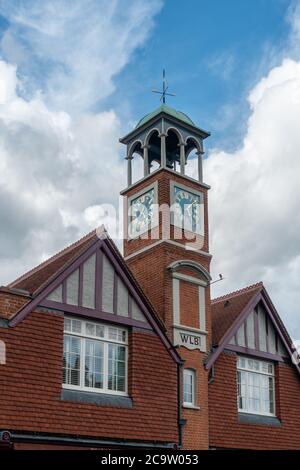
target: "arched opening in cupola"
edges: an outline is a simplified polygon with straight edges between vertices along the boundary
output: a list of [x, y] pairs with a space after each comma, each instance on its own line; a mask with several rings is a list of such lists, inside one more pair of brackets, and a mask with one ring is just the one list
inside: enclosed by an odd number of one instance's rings
[[161, 141], [160, 139], [158, 130], [154, 129], [149, 135], [147, 140], [146, 145], [148, 145], [148, 156], [149, 172], [151, 173], [159, 168], [161, 164]]
[[169, 129], [167, 133], [166, 142], [166, 164], [167, 168], [173, 169], [175, 171], [179, 171], [180, 167], [180, 143], [182, 143], [182, 138], [180, 134], [177, 130], [173, 129]]
[[139, 180], [143, 178], [144, 174], [143, 163], [143, 152], [142, 145], [140, 141], [136, 141], [132, 146], [130, 150], [130, 154], [129, 157], [132, 158], [132, 183], [134, 183]]
[[[185, 174], [190, 177], [194, 179], [200, 180], [199, 175], [199, 164], [200, 166], [200, 171], [202, 175], [202, 162], [201, 149], [199, 143], [196, 139], [190, 137], [186, 140], [185, 153], [186, 164], [185, 167]], [[200, 163], [199, 161], [200, 158]]]

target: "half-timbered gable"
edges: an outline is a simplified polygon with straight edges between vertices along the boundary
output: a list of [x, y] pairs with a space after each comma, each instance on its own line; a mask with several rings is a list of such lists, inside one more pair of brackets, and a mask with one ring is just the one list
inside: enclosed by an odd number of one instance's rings
[[57, 445], [60, 449], [65, 445], [96, 447], [115, 446], [171, 447], [178, 442], [178, 369], [180, 358], [165, 333], [164, 327], [131, 273], [114, 244], [104, 232], [94, 232], [31, 271], [0, 291], [0, 327], [1, 339], [6, 348], [6, 361], [1, 366], [0, 397], [0, 429], [9, 430], [15, 448], [39, 448], [41, 441], [46, 449], [48, 445]]
[[206, 367], [210, 372], [209, 398], [210, 410], [210, 445], [214, 448], [255, 448], [260, 449], [297, 448], [300, 444], [299, 431], [299, 403], [296, 397], [300, 393], [299, 367], [292, 341], [285, 328], [262, 283], [260, 283], [224, 296], [212, 301], [213, 343], [214, 347], [206, 362]]

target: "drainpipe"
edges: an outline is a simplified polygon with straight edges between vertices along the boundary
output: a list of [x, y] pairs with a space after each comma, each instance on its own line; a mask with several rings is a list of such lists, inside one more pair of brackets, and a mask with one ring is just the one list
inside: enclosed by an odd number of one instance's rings
[[215, 369], [214, 365], [213, 365], [210, 370], [209, 372], [209, 376], [208, 383], [209, 385], [214, 382], [215, 374]]
[[177, 389], [178, 397], [178, 448], [182, 448], [183, 443], [182, 440], [183, 432], [183, 428], [187, 421], [183, 418], [182, 413], [182, 398], [181, 400], [182, 394], [182, 379], [181, 381], [183, 365], [185, 361], [183, 360], [182, 360], [178, 363], [177, 368], [177, 373], [178, 381], [177, 379], [178, 387], [178, 391]]

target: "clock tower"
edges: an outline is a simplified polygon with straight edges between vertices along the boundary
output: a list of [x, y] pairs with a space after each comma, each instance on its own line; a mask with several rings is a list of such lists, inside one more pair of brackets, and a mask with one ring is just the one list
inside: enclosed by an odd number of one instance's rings
[[[203, 182], [202, 161], [204, 139], [208, 137], [209, 133], [200, 128], [185, 114], [163, 104], [141, 119], [132, 131], [120, 140], [127, 147], [127, 186], [121, 193], [124, 197], [124, 258], [165, 325], [167, 333], [173, 343], [177, 347], [184, 362], [181, 372], [181, 416], [183, 449], [204, 449], [208, 447], [208, 379], [203, 362], [211, 347], [210, 282], [210, 266], [211, 256], [209, 252], [207, 194], [209, 186]], [[142, 163], [143, 171], [142, 177], [137, 181], [132, 180], [132, 166], [135, 158]], [[192, 176], [188, 176], [186, 170], [188, 166], [192, 168]]]

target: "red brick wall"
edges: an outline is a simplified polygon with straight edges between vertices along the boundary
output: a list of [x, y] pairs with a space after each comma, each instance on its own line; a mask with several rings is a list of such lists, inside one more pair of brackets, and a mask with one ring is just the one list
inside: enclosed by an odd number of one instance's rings
[[[158, 204], [170, 206], [170, 182], [171, 180], [185, 185], [204, 194], [204, 230], [205, 234], [204, 241], [201, 249], [208, 252], [209, 248], [208, 221], [208, 212], [207, 189], [203, 187], [196, 181], [191, 181], [187, 179], [179, 174], [175, 174], [162, 169], [133, 188], [131, 188], [126, 192], [126, 196], [129, 198], [137, 192], [148, 186], [156, 181], [158, 182]], [[138, 238], [129, 241], [125, 239], [124, 242], [124, 255], [125, 257], [146, 246], [150, 245], [157, 240], [162, 238], [162, 213], [160, 213], [159, 220], [160, 224], [158, 228], [152, 232], [155, 236], [151, 239], [145, 239], [145, 237], [149, 236], [150, 232]], [[177, 242], [185, 244], [186, 241], [194, 241], [192, 240], [185, 240], [185, 238], [176, 240]], [[173, 226], [171, 226], [170, 235], [170, 239], [175, 239], [173, 231]]]
[[[166, 242], [154, 247], [127, 260], [127, 264], [132, 271], [134, 275], [152, 304], [164, 322], [171, 338], [173, 319], [172, 292], [172, 278], [170, 273], [167, 268], [172, 262], [182, 259], [191, 260], [200, 263], [203, 267], [209, 271], [210, 262], [210, 258], [200, 253], [196, 253], [174, 245], [169, 244]], [[206, 290], [206, 305], [209, 306], [210, 301], [209, 286]], [[207, 313], [207, 329], [210, 334], [210, 313]]]
[[0, 328], [0, 339], [6, 341], [7, 363], [0, 366], [0, 429], [77, 435], [124, 439], [177, 442], [178, 437], [177, 418], [177, 367], [161, 342], [152, 332], [133, 331], [130, 336], [130, 348], [129, 387], [134, 404], [132, 409], [83, 403], [74, 403], [60, 400], [62, 385], [63, 317], [49, 312], [34, 312], [15, 328]]
[[179, 286], [180, 294], [180, 324], [182, 325], [189, 326], [195, 328], [199, 328], [199, 290], [198, 285], [188, 282], [180, 280]]
[[276, 449], [300, 449], [300, 379], [295, 368], [291, 365], [280, 363], [276, 366], [276, 402], [277, 416], [282, 422], [281, 427], [240, 423], [238, 420], [237, 401], [236, 356], [223, 353], [215, 363], [215, 377], [213, 383], [209, 385], [209, 398], [210, 414], [209, 418], [210, 446], [220, 448]]
[[30, 298], [19, 295], [15, 295], [11, 293], [3, 291], [0, 291], [0, 318], [9, 319], [13, 317], [18, 311], [20, 309], [27, 303], [30, 301]]
[[[201, 264], [209, 272], [210, 257], [200, 252], [184, 249], [185, 239], [179, 240], [175, 237], [171, 226], [170, 234], [168, 238], [182, 244], [182, 247], [166, 241], [141, 253], [135, 253], [153, 243], [157, 240], [146, 240], [142, 238], [124, 242], [124, 250], [125, 256], [134, 255], [127, 259], [127, 263], [154, 307], [164, 322], [170, 339], [173, 340], [173, 307], [172, 276], [168, 268], [172, 262], [184, 259], [195, 261]], [[199, 409], [183, 409], [183, 415], [187, 422], [183, 429], [183, 441], [185, 449], [208, 449], [208, 405], [207, 374], [203, 366], [204, 353], [201, 353], [197, 350], [191, 351], [185, 348], [180, 348], [179, 353], [186, 362], [183, 367], [190, 367], [196, 370], [198, 385], [197, 390]], [[129, 197], [155, 181], [158, 181], [158, 204], [170, 205], [170, 180], [181, 183], [204, 194], [204, 245], [200, 248], [207, 253], [209, 249], [208, 238], [207, 190], [197, 183], [179, 175], [165, 170], [161, 170], [156, 174], [127, 191], [127, 196]], [[181, 323], [188, 326], [199, 327], [199, 315], [198, 286], [180, 280], [181, 316]], [[207, 350], [210, 350], [211, 334], [210, 297], [210, 288], [206, 287], [206, 319], [208, 335], [207, 342]], [[162, 240], [162, 216], [160, 215], [160, 224], [157, 231]], [[195, 272], [185, 268], [184, 273], [196, 277]]]
[[208, 422], [209, 418], [208, 413], [207, 372], [203, 366], [204, 353], [197, 350], [192, 351], [182, 347], [178, 349], [180, 354], [185, 361], [184, 368], [190, 368], [196, 370], [196, 402], [195, 404], [198, 409], [193, 409], [183, 408], [183, 418], [187, 420], [187, 424], [183, 429], [183, 446], [185, 450], [194, 449], [208, 449], [208, 442], [209, 438], [208, 427]]
[[[163, 243], [131, 259], [127, 262], [148, 297], [163, 320], [167, 328], [167, 332], [172, 340], [173, 334], [173, 308], [172, 285], [172, 277], [167, 268], [172, 262], [181, 259], [185, 259], [196, 260], [209, 270], [210, 258], [166, 243]], [[195, 369], [197, 373], [198, 383], [198, 396], [199, 410], [193, 410], [183, 409], [183, 415], [187, 422], [183, 429], [183, 439], [184, 449], [208, 449], [208, 393], [207, 374], [204, 369], [203, 362], [204, 354], [197, 351], [190, 351], [183, 347], [179, 349], [180, 356], [186, 360], [184, 367], [191, 367]], [[208, 331], [207, 342], [207, 351], [210, 351], [211, 336], [210, 287], [206, 287], [206, 330]], [[194, 312], [198, 302], [198, 289], [197, 296], [187, 299]]]

